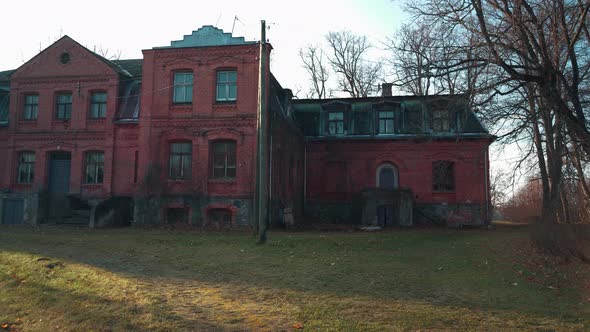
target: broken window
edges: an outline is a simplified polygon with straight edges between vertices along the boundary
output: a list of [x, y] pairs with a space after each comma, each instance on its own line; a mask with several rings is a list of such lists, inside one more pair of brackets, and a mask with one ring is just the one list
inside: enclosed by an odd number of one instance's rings
[[62, 93], [57, 95], [56, 100], [56, 119], [61, 120], [71, 120], [72, 102], [72, 93]]
[[170, 179], [189, 179], [191, 176], [192, 152], [192, 144], [189, 142], [178, 142], [170, 144], [169, 176]]
[[212, 143], [212, 172], [213, 178], [219, 179], [226, 178], [235, 178], [236, 174], [236, 145], [235, 141], [216, 141]]
[[328, 134], [331, 135], [340, 135], [344, 134], [344, 113], [342, 112], [329, 112], [328, 115]]
[[227, 226], [231, 225], [231, 211], [230, 211], [226, 209], [213, 209], [209, 211], [208, 215], [208, 219], [209, 223], [214, 225], [221, 226]]
[[192, 103], [193, 81], [193, 72], [175, 72], [174, 75], [173, 103], [178, 104], [188, 104]]
[[32, 95], [27, 95], [25, 96], [25, 100], [23, 118], [25, 120], [36, 120], [38, 115], [38, 98], [39, 98], [37, 94], [30, 94]]
[[98, 184], [103, 183], [104, 173], [104, 152], [88, 152], [86, 154], [85, 177], [85, 183], [90, 184]]
[[455, 187], [454, 174], [454, 163], [450, 161], [435, 161], [433, 164], [433, 190], [440, 192], [450, 192], [454, 191]]
[[18, 156], [18, 160], [17, 181], [19, 183], [33, 183], [34, 179], [35, 152], [21, 152]]
[[438, 132], [450, 132], [450, 114], [449, 110], [443, 109], [436, 109], [432, 111], [432, 127], [433, 131]]

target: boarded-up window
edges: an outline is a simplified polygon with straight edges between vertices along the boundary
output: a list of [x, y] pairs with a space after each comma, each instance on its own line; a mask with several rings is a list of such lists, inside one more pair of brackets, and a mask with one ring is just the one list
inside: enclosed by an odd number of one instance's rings
[[404, 113], [404, 121], [405, 119], [404, 128], [405, 133], [422, 133], [423, 129], [422, 130], [423, 122], [422, 109], [421, 105], [417, 104], [411, 104], [406, 106]]
[[371, 112], [365, 111], [356, 111], [352, 113], [353, 120], [352, 118], [354, 129], [354, 134], [360, 135], [364, 135], [371, 134]]
[[435, 161], [432, 166], [433, 168], [432, 172], [433, 176], [433, 191], [444, 192], [451, 192], [455, 190], [454, 171], [454, 163], [450, 161]]

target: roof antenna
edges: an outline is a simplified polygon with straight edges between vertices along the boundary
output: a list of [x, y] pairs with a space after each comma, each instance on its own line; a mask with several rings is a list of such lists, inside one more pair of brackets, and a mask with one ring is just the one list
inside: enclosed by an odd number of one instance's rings
[[240, 21], [241, 22], [238, 18], [236, 14], [234, 17], [234, 21], [233, 22], [231, 34], [232, 34], [233, 37], [233, 34], [234, 30], [236, 21]]
[[216, 22], [215, 26], [217, 29], [219, 21], [222, 15], [221, 11]]

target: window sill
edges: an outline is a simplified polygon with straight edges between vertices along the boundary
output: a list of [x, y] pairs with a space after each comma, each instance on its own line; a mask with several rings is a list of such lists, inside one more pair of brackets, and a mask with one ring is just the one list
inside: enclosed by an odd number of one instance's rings
[[91, 188], [95, 187], [99, 187], [103, 186], [103, 183], [82, 183], [81, 185], [84, 187]]
[[88, 118], [89, 123], [102, 123], [106, 122], [106, 118]]
[[237, 106], [236, 102], [217, 102], [213, 104], [213, 108], [216, 109], [235, 110], [237, 110]]
[[172, 104], [169, 108], [173, 111], [192, 111], [193, 107], [193, 105], [192, 103], [188, 103], [184, 104], [176, 103], [178, 104]]
[[176, 179], [172, 179], [168, 178], [167, 181], [169, 183], [186, 183], [190, 181], [192, 180], [189, 178]]
[[220, 183], [233, 184], [236, 182], [235, 178], [214, 178], [212, 179], [208, 179], [208, 182], [211, 183]]

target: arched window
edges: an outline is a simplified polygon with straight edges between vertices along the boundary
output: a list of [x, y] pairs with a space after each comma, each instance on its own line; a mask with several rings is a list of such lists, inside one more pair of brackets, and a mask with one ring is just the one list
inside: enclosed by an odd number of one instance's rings
[[385, 189], [398, 189], [398, 176], [397, 169], [394, 165], [390, 164], [384, 164], [378, 167], [376, 177], [377, 177], [376, 181], [377, 187]]

